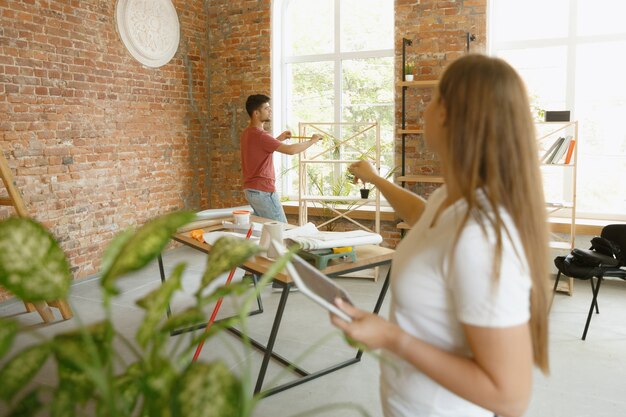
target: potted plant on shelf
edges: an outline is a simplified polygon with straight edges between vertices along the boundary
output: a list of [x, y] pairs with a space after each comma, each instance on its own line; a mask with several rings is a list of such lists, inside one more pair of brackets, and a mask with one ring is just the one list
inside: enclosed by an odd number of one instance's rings
[[405, 81], [413, 81], [414, 77], [415, 63], [411, 60], [407, 60], [404, 66], [404, 73]]

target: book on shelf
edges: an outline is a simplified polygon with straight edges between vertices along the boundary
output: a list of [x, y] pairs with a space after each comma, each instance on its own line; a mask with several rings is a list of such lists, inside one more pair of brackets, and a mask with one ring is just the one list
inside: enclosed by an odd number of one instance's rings
[[565, 159], [564, 164], [570, 164], [573, 154], [574, 148], [576, 144], [576, 139], [572, 138], [569, 144]]
[[544, 154], [541, 159], [541, 162], [547, 164], [551, 163], [552, 160], [556, 152], [558, 151], [559, 147], [565, 139], [564, 137], [560, 137], [555, 140], [555, 141], [548, 149]]
[[553, 157], [550, 162], [550, 163], [554, 164], [558, 164], [564, 156], [566, 152], [569, 147], [569, 144], [572, 139], [572, 136], [566, 136], [559, 146]]

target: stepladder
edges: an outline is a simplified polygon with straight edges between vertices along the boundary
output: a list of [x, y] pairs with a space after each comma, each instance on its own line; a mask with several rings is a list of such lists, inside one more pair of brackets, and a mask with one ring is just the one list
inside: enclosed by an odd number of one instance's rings
[[[23, 217], [30, 217], [20, 193], [17, 187], [8, 163], [2, 152], [0, 152], [0, 177], [6, 191], [6, 198], [0, 194], [0, 206], [9, 206], [14, 208], [16, 216]], [[57, 308], [65, 321], [73, 317], [73, 313], [69, 305], [66, 300], [49, 300], [51, 301], [28, 302], [24, 302], [25, 307], [28, 312], [32, 312], [37, 311], [45, 323], [49, 323], [55, 321], [55, 317], [53, 312], [50, 307]]]

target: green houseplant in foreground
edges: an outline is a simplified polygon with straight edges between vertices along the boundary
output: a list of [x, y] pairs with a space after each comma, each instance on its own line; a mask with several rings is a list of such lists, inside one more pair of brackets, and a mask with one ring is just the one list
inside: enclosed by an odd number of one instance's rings
[[[163, 250], [174, 232], [195, 217], [193, 213], [177, 212], [152, 220], [136, 231], [128, 230], [119, 234], [106, 249], [102, 263], [102, 280], [105, 317], [102, 321], [30, 346], [9, 358], [5, 358], [17, 334], [22, 331], [16, 321], [0, 318], [0, 400], [10, 407], [13, 415], [81, 416], [88, 409], [94, 409], [98, 416], [250, 416], [258, 397], [250, 395], [250, 382], [245, 378], [239, 379], [221, 362], [190, 362], [191, 352], [200, 341], [211, 336], [225, 326], [243, 322], [255, 299], [255, 290], [241, 283], [219, 288], [211, 294], [203, 296], [203, 290], [219, 275], [242, 263], [258, 251], [258, 246], [242, 239], [224, 237], [217, 241], [208, 257], [200, 288], [195, 294], [196, 305], [165, 319], [165, 311], [175, 291], [180, 288], [184, 264], [178, 264], [163, 285], [137, 302], [144, 311], [144, 318], [132, 342], [117, 332], [111, 319], [111, 300], [118, 292], [116, 282], [122, 275], [143, 268]], [[0, 222], [0, 284], [25, 301], [66, 299], [71, 277], [68, 261], [55, 240], [42, 226], [32, 220], [20, 218], [11, 218]], [[205, 317], [202, 308], [219, 298], [234, 294], [244, 296], [240, 313], [226, 323], [214, 325], [210, 332], [190, 337], [185, 347], [180, 342], [173, 348], [168, 348], [169, 333], [173, 329], [203, 321]], [[50, 357], [56, 364], [59, 383], [54, 387], [32, 387], [29, 383]], [[134, 353], [134, 363], [124, 363], [116, 353], [121, 346]], [[283, 267], [287, 257], [283, 257], [261, 280], [261, 286]]]
[[[20, 332], [35, 332], [21, 327], [15, 320], [0, 317], [0, 401], [10, 409], [10, 416], [39, 416], [64, 417], [91, 415], [117, 417], [135, 416], [144, 417], [250, 417], [261, 396], [252, 394], [250, 365], [239, 378], [219, 360], [191, 362], [192, 352], [201, 341], [211, 337], [227, 326], [239, 325], [245, 336], [248, 314], [252, 309], [259, 291], [281, 270], [296, 248], [274, 263], [254, 289], [247, 283], [235, 283], [220, 287], [210, 294], [204, 291], [215, 278], [241, 264], [260, 250], [256, 244], [243, 239], [223, 237], [216, 242], [208, 255], [200, 286], [194, 295], [196, 302], [194, 306], [166, 318], [166, 310], [175, 292], [180, 288], [185, 263], [178, 264], [163, 285], [136, 302], [145, 312], [133, 342], [117, 331], [112, 320], [111, 300], [119, 293], [115, 282], [123, 275], [141, 269], [156, 258], [166, 246], [175, 231], [196, 218], [192, 212], [176, 212], [151, 220], [137, 230], [125, 230], [114, 238], [105, 251], [103, 258], [100, 284], [103, 290], [104, 320], [46, 339], [8, 357], [13, 343]], [[41, 301], [67, 298], [71, 277], [69, 262], [53, 236], [35, 221], [23, 218], [10, 218], [0, 222], [0, 284], [25, 301]], [[206, 319], [203, 308], [224, 296], [239, 296], [242, 300], [235, 316], [212, 326], [209, 332], [189, 334], [187, 338], [180, 336], [172, 346], [168, 342], [171, 330], [196, 324]], [[54, 386], [38, 386], [31, 381], [50, 358], [56, 366], [58, 383]], [[360, 415], [369, 416], [358, 404], [344, 403], [340, 404], [325, 404], [298, 415], [302, 417], [341, 408], [356, 410]], [[122, 349], [132, 352], [135, 361], [125, 362], [118, 353]], [[250, 350], [250, 341], [244, 337], [244, 343]]]

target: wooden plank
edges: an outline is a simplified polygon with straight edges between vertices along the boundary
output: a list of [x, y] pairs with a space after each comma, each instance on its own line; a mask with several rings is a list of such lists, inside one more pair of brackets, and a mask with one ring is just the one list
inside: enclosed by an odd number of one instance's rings
[[[0, 176], [8, 194], [8, 198], [0, 198], [0, 205], [13, 206], [18, 216], [26, 218], [29, 216], [21, 195], [15, 184], [15, 182], [7, 160], [0, 151]], [[35, 308], [46, 324], [54, 321], [54, 316], [49, 306], [53, 306], [59, 309], [63, 318], [68, 319], [73, 317], [72, 311], [66, 300], [57, 300], [46, 303], [44, 301], [32, 303], [24, 303], [26, 310], [30, 312]]]
[[[342, 271], [348, 271], [354, 268], [382, 262], [390, 261], [395, 250], [375, 245], [356, 246], [357, 262], [351, 262], [331, 261], [329, 266], [321, 272], [325, 274], [341, 274]], [[268, 271], [275, 261], [259, 255], [251, 258], [244, 263], [241, 267], [249, 271], [262, 275]], [[190, 232], [179, 232], [174, 235], [173, 239], [188, 246], [208, 254], [211, 249], [211, 245], [194, 239], [190, 236]], [[287, 283], [293, 282], [288, 274], [284, 271], [277, 274], [274, 279]], [[204, 228], [205, 232], [224, 230], [221, 225], [215, 225]], [[268, 220], [252, 216], [252, 220], [256, 222], [263, 223]], [[297, 227], [292, 225], [287, 225], [287, 229]]]
[[435, 79], [436, 80], [422, 80], [404, 81], [400, 82], [399, 85], [405, 87], [429, 88], [431, 88], [437, 86], [439, 81]]
[[395, 177], [397, 181], [414, 183], [444, 183], [444, 179], [442, 176], [428, 175], [406, 175], [402, 176]]
[[399, 222], [396, 227], [399, 229], [408, 230], [411, 228], [409, 224], [405, 222]]
[[181, 233], [197, 229], [201, 229], [212, 226], [218, 225], [222, 225], [222, 221], [231, 221], [233, 220], [232, 216], [218, 219], [212, 219], [200, 220], [192, 222], [178, 229], [178, 232]]
[[421, 129], [414, 129], [408, 128], [406, 129], [398, 129], [397, 132], [399, 134], [423, 134], [425, 130]]
[[26, 209], [21, 196], [15, 185], [14, 179], [10, 169], [8, 165], [8, 162], [1, 151], [0, 154], [0, 176], [8, 193], [8, 200], [11, 202], [7, 205], [13, 205], [19, 217], [28, 217], [28, 213]]

